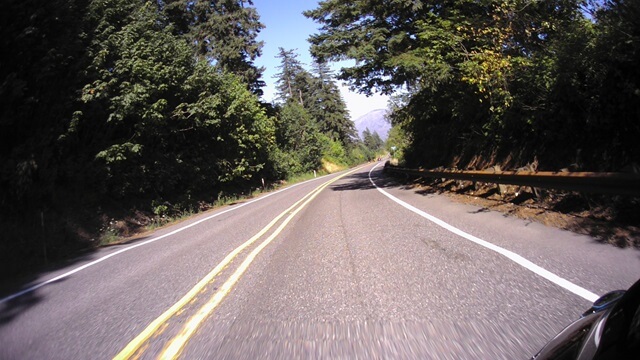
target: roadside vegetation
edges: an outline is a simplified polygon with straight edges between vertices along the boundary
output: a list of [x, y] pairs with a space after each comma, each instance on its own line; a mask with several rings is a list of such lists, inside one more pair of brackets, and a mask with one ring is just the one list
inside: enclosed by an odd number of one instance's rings
[[263, 46], [255, 37], [264, 26], [250, 0], [213, 1], [52, 0], [27, 2], [9, 1], [0, 16], [0, 53], [0, 189], [0, 265], [1, 278], [8, 278], [130, 234], [136, 228], [158, 226], [175, 219], [251, 195], [256, 191], [329, 166], [334, 169], [369, 160], [365, 147], [356, 135], [334, 79], [325, 63], [318, 62], [308, 71], [297, 60], [294, 51], [282, 50], [278, 100], [274, 104], [262, 102], [262, 69], [253, 64]]
[[356, 65], [343, 69], [338, 76], [366, 94], [375, 91], [393, 95], [391, 140], [407, 166], [439, 167], [480, 169], [499, 164], [504, 169], [514, 169], [530, 164], [541, 170], [625, 171], [637, 167], [640, 156], [640, 55], [640, 2], [623, 0], [590, 1], [568, 0], [535, 1], [527, 0], [384, 1], [348, 2], [328, 0], [304, 14], [321, 25], [319, 32], [310, 38], [313, 55], [321, 61], [353, 59]]
[[[319, 32], [311, 37], [312, 53], [320, 61], [354, 59], [356, 65], [342, 69], [338, 77], [364, 93], [381, 92], [391, 95], [391, 130], [385, 146], [396, 164], [411, 167], [480, 170], [498, 166], [503, 170], [622, 172], [640, 173], [640, 2], [625, 0], [586, 1], [574, 0], [492, 0], [414, 1], [410, 0], [351, 2], [328, 0], [304, 14], [321, 25]], [[635, 197], [559, 192], [552, 191], [537, 198], [527, 189], [509, 194], [494, 194], [495, 186], [483, 191], [451, 181], [441, 183], [437, 180], [426, 181], [426, 191], [452, 191], [466, 201], [495, 197], [496, 205], [506, 201], [509, 213], [518, 205], [524, 206], [518, 213], [538, 212], [547, 218], [561, 219], [565, 214], [573, 220], [550, 221], [573, 231], [586, 233], [619, 246], [638, 246], [640, 198]], [[482, 204], [493, 209], [501, 206]]]
[[[409, 166], [478, 169], [498, 165], [507, 170], [525, 166], [536, 170], [635, 171], [640, 155], [640, 2], [625, 0], [588, 1], [568, 0], [340, 1], [326, 0], [304, 14], [322, 26], [310, 39], [315, 62], [307, 67], [300, 63], [296, 51], [282, 47], [279, 54], [278, 99], [273, 103], [262, 102], [262, 70], [253, 63], [262, 51], [257, 35], [264, 26], [250, 0], [201, 1], [181, 0], [52, 0], [27, 2], [9, 1], [0, 15], [0, 224], [0, 274], [8, 278], [119, 238], [137, 226], [153, 226], [247, 196], [258, 190], [316, 171], [330, 171], [374, 159], [387, 152]], [[359, 140], [335, 81], [342, 80], [364, 93], [379, 92], [392, 95], [392, 129], [384, 145], [377, 133], [369, 133]], [[332, 75], [327, 62], [353, 59], [355, 64]]]

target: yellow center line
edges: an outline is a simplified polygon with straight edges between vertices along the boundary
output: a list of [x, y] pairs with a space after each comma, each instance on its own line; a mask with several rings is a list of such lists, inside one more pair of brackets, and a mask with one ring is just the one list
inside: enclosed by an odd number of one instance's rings
[[357, 168], [328, 181], [310, 193], [311, 195], [303, 204], [290, 214], [276, 230], [271, 235], [252, 251], [236, 270], [210, 299], [206, 304], [202, 306], [199, 310], [185, 325], [180, 333], [172, 339], [160, 355], [158, 359], [176, 359], [180, 354], [186, 344], [197, 329], [202, 323], [215, 309], [229, 293], [260, 252], [274, 239], [279, 235], [297, 213], [300, 211], [318, 195], [321, 191], [332, 183], [345, 176], [362, 168]]
[[[316, 194], [331, 183], [361, 168], [358, 168], [341, 175], [317, 187], [292, 205], [276, 217], [267, 225], [251, 238], [228, 254], [216, 267], [201, 280], [186, 294], [177, 302], [152, 322], [122, 350], [113, 358], [114, 360], [129, 359], [133, 357], [138, 352], [148, 339], [156, 333], [160, 327], [168, 321], [173, 316], [180, 311], [196, 297], [208, 284], [212, 282], [217, 275], [232, 262], [235, 257], [261, 237], [267, 232], [283, 217], [306, 199], [315, 197]], [[302, 205], [307, 205], [308, 201]]]

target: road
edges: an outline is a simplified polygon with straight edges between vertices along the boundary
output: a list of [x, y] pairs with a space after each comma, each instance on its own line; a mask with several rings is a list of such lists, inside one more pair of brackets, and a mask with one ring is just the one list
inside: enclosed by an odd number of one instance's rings
[[0, 359], [218, 358], [329, 358], [522, 359], [530, 357], [551, 337], [591, 305], [592, 299], [611, 290], [627, 288], [640, 277], [640, 252], [601, 244], [592, 238], [509, 217], [472, 206], [454, 203], [443, 196], [416, 192], [384, 176], [378, 163], [301, 183], [267, 195], [202, 214], [131, 243], [108, 247], [69, 262], [60, 269], [36, 275], [19, 289], [4, 289], [0, 296]]

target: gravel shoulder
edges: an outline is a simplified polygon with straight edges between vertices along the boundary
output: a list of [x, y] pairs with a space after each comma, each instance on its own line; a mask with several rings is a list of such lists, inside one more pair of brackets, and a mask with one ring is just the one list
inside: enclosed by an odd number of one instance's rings
[[406, 185], [421, 194], [443, 194], [457, 202], [478, 206], [489, 211], [498, 211], [507, 215], [578, 233], [592, 236], [599, 241], [623, 248], [632, 247], [640, 250], [640, 218], [636, 215], [640, 213], [640, 198], [583, 194], [575, 192], [535, 189], [527, 187], [478, 183], [474, 184], [469, 181], [448, 180], [438, 179], [434, 180], [420, 179], [412, 181], [407, 181]]

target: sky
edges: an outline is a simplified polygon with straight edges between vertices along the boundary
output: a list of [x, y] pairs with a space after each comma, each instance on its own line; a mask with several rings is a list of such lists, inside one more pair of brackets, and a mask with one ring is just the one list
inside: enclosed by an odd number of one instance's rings
[[[317, 8], [318, 0], [252, 0], [259, 14], [261, 22], [267, 27], [259, 33], [258, 40], [263, 41], [262, 56], [255, 61], [255, 65], [264, 67], [263, 79], [267, 85], [263, 90], [264, 94], [263, 99], [267, 101], [273, 101], [275, 97], [275, 76], [278, 72], [279, 59], [275, 58], [279, 47], [286, 49], [297, 49], [298, 58], [309, 71], [312, 58], [309, 52], [310, 45], [307, 40], [311, 34], [318, 32], [319, 25], [302, 15], [302, 11]], [[353, 120], [373, 110], [387, 108], [387, 96], [374, 95], [370, 97], [350, 91], [346, 85], [339, 82], [341, 93]], [[337, 73], [341, 66], [337, 64], [331, 64], [333, 70]]]

